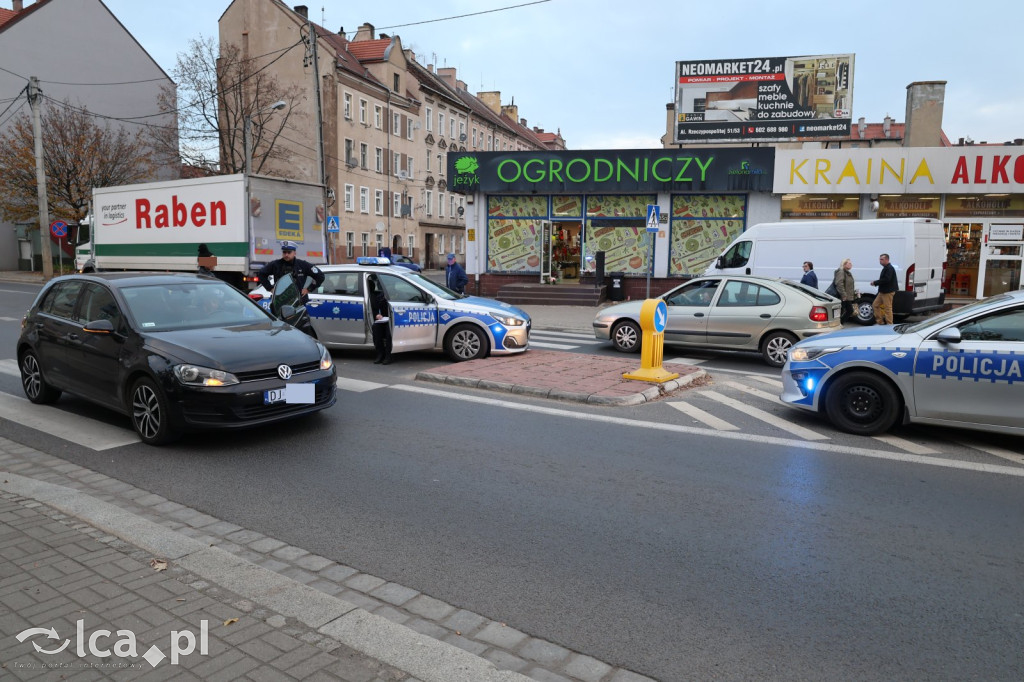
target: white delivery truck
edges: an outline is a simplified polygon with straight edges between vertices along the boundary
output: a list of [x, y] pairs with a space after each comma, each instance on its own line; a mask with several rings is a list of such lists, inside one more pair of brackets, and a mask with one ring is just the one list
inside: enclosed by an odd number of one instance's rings
[[76, 268], [81, 272], [115, 270], [197, 271], [198, 244], [205, 244], [216, 257], [216, 275], [242, 289], [265, 263], [280, 257], [280, 242], [287, 240], [298, 244], [296, 256], [315, 264], [327, 263], [321, 186], [308, 183], [250, 175], [248, 192], [243, 174], [194, 179], [147, 183], [94, 189], [90, 230], [84, 237], [89, 240], [76, 246]]
[[878, 255], [888, 252], [901, 286], [894, 296], [894, 314], [901, 317], [939, 309], [944, 306], [945, 292], [942, 287], [946, 262], [945, 234], [941, 221], [923, 218], [903, 219], [839, 220], [766, 223], [755, 225], [740, 234], [704, 274], [743, 274], [785, 278], [800, 282], [803, 261], [812, 261], [822, 292], [832, 283], [834, 273], [844, 259], [851, 258], [853, 265], [852, 272], [859, 295], [855, 303], [858, 321], [863, 324], [873, 324], [872, 302], [877, 290], [869, 283], [878, 279], [881, 269]]

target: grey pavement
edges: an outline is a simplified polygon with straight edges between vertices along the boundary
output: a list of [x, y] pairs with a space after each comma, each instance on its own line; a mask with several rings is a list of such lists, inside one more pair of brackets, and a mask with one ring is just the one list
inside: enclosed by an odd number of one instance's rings
[[427, 595], [206, 514], [0, 436], [0, 673], [23, 679], [114, 679], [289, 680], [300, 679], [413, 682], [511, 682], [530, 679], [545, 682], [644, 682], [650, 679], [525, 633], [498, 620], [457, 608]]

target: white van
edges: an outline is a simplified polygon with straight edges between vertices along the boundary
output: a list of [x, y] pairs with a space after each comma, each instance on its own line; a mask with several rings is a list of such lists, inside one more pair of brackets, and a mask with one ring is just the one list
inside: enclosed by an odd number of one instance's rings
[[706, 271], [705, 275], [742, 274], [784, 278], [800, 281], [803, 261], [812, 261], [818, 280], [818, 288], [823, 291], [832, 283], [834, 272], [845, 258], [852, 259], [856, 290], [861, 294], [855, 303], [858, 322], [871, 325], [874, 320], [872, 304], [877, 289], [869, 284], [878, 279], [881, 269], [878, 255], [888, 252], [901, 286], [894, 298], [894, 315], [901, 317], [939, 309], [944, 306], [945, 292], [942, 288], [946, 263], [945, 234], [940, 220], [922, 218], [902, 219], [841, 220], [764, 223], [753, 226], [738, 236]]

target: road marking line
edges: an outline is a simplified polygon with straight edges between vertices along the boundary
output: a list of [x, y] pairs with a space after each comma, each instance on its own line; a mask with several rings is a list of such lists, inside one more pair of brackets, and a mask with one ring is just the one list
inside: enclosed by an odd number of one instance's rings
[[103, 450], [137, 443], [141, 440], [133, 431], [99, 422], [94, 419], [77, 415], [47, 405], [34, 405], [27, 400], [4, 393], [0, 393], [0, 417], [4, 418], [71, 442], [79, 444], [94, 450]]
[[[771, 377], [776, 375], [762, 374], [745, 370], [738, 370], [713, 367], [708, 367], [706, 372], [712, 374], [721, 372], [731, 374], [737, 374], [750, 377], [760, 376]], [[679, 362], [689, 362], [693, 364], [697, 364], [708, 361], [706, 360], [697, 360], [699, 359], [687, 360], [684, 359]], [[672, 360], [665, 360], [665, 362], [672, 362]]]
[[873, 436], [874, 439], [888, 444], [894, 447], [916, 454], [936, 454], [940, 452], [927, 446], [918, 444], [898, 437], [887, 435]]
[[678, 402], [668, 402], [667, 404], [694, 419], [703, 423], [707, 426], [717, 430], [734, 431], [739, 430], [739, 427], [729, 423], [687, 402], [680, 401]]
[[780, 392], [783, 390], [783, 382], [765, 375], [755, 375], [750, 376], [755, 380], [768, 385]]
[[738, 382], [729, 381], [727, 382], [723, 382], [722, 386], [727, 386], [755, 396], [773, 403], [779, 404], [783, 404], [778, 395], [770, 394], [753, 387], [738, 383]]
[[540, 348], [564, 350], [572, 349], [579, 347], [576, 345], [570, 345], [551, 343], [535, 341], [532, 335], [529, 343], [529, 347], [534, 348]]
[[0, 373], [3, 373], [18, 377], [20, 378], [20, 371], [16, 359], [5, 359], [0, 361]]
[[355, 392], [364, 392], [385, 387], [386, 384], [371, 382], [348, 378], [338, 377], [336, 384], [339, 389]]
[[[412, 385], [390, 385], [390, 389], [460, 401], [477, 406], [485, 405], [498, 408], [619, 426], [662, 431], [678, 434], [698, 435], [722, 439], [841, 454], [846, 454], [884, 460], [1003, 475], [1024, 478], [1024, 468], [963, 461], [835, 444], [736, 432], [717, 431], [713, 429], [624, 418], [612, 416], [604, 410], [597, 410], [592, 413], [576, 411], [484, 397], [477, 393], [466, 394]], [[749, 453], [756, 454], [759, 450], [753, 447]]]
[[701, 396], [707, 396], [720, 403], [737, 410], [775, 427], [807, 440], [827, 440], [828, 436], [823, 435], [789, 422], [775, 415], [745, 403], [712, 390], [701, 391]]
[[962, 442], [957, 443], [968, 448], [979, 450], [988, 454], [1020, 464], [1024, 465], [1024, 455], [1008, 450], [994, 446], [974, 444]]
[[8, 322], [17, 321], [22, 318], [15, 318], [3, 316], [0, 316], [0, 321], [6, 321]]
[[690, 358], [682, 357], [672, 357], [674, 358], [664, 359], [662, 363], [678, 363], [682, 364], [695, 365], [700, 364], [707, 361], [707, 359]]
[[563, 332], [540, 329], [533, 329], [531, 332], [531, 338], [535, 333], [546, 336], [563, 337], [570, 338], [581, 342], [585, 341], [595, 345], [604, 343], [608, 343], [608, 341], [599, 340], [595, 338], [593, 334], [575, 333]]

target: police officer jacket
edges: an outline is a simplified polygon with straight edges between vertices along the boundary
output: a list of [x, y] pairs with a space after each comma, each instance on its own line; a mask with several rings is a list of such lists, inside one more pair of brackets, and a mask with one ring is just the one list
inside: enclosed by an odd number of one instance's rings
[[[272, 290], [269, 276], [273, 276], [275, 283], [286, 274], [292, 274], [295, 281], [300, 288], [306, 288], [313, 290], [321, 285], [326, 277], [319, 268], [309, 262], [296, 258], [289, 264], [282, 257], [265, 265], [258, 273], [259, 284], [268, 290]], [[307, 287], [305, 283], [308, 277], [313, 277], [313, 284]], [[303, 302], [307, 302], [309, 297], [303, 297]]]

